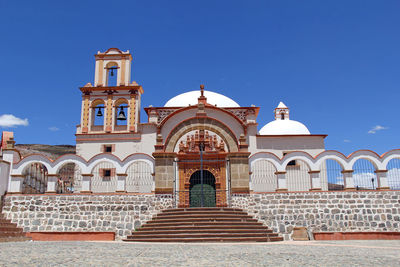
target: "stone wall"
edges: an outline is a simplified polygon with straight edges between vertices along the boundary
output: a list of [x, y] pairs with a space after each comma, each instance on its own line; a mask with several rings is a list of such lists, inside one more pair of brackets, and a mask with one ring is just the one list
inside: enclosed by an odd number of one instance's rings
[[138, 194], [104, 195], [97, 194], [89, 195], [78, 194], [76, 195], [6, 195], [4, 198], [3, 214], [14, 223], [23, 228], [24, 232], [79, 231], [95, 231], [99, 232], [112, 231], [116, 233], [116, 239], [119, 240], [131, 234], [133, 230], [139, 227], [145, 222], [149, 220], [163, 209], [172, 208], [173, 204], [173, 199], [171, 195]]
[[256, 218], [275, 231], [281, 233], [287, 241], [291, 238], [293, 227], [300, 226], [308, 227], [308, 232], [400, 232], [400, 191], [345, 191], [335, 192], [331, 192], [265, 193], [256, 193], [248, 195], [234, 194], [231, 199], [231, 206], [237, 208], [243, 209]]

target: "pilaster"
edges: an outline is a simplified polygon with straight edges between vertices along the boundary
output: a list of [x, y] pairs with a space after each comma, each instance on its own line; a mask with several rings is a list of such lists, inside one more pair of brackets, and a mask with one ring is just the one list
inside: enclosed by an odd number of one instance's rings
[[310, 174], [311, 184], [312, 185], [310, 191], [321, 191], [321, 184], [320, 171], [318, 170], [313, 170], [308, 172]]
[[344, 182], [344, 190], [355, 190], [354, 181], [352, 176], [353, 172], [353, 170], [344, 170], [342, 171]]
[[388, 170], [377, 170], [375, 171], [376, 175], [378, 184], [378, 186], [377, 190], [389, 190], [390, 188], [388, 184], [387, 178], [387, 174]]
[[286, 171], [277, 171], [275, 173], [277, 177], [277, 182], [278, 188], [277, 186], [276, 192], [284, 192], [288, 191], [287, 187], [286, 178]]
[[126, 180], [127, 174], [125, 173], [121, 173], [117, 174], [117, 188], [116, 192], [126, 192]]
[[92, 193], [91, 188], [91, 180], [93, 176], [93, 174], [82, 174], [82, 185], [80, 193]]
[[47, 189], [46, 193], [55, 193], [57, 192], [56, 188], [57, 190], [58, 175], [56, 174], [48, 174], [47, 177]]

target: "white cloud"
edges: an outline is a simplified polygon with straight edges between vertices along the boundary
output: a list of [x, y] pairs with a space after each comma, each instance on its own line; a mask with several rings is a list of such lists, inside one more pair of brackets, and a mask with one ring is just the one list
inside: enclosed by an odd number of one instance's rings
[[57, 127], [54, 126], [47, 128], [51, 131], [57, 131], [61, 130]]
[[352, 142], [350, 141], [352, 140], [344, 139], [343, 142], [348, 143]]
[[21, 119], [11, 114], [4, 114], [0, 116], [0, 127], [9, 127], [24, 126], [28, 126], [29, 124], [28, 119]]
[[369, 130], [368, 133], [370, 134], [374, 134], [378, 131], [388, 129], [388, 127], [385, 127], [380, 125], [376, 125], [376, 126]]

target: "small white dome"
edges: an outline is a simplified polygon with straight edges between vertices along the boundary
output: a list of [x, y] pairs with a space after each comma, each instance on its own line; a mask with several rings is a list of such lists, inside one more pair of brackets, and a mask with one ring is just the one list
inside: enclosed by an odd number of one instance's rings
[[259, 130], [260, 135], [310, 135], [309, 131], [305, 125], [297, 121], [286, 119], [284, 120], [277, 120], [270, 122], [263, 127], [262, 127], [260, 131]]
[[[190, 105], [194, 105], [198, 104], [198, 99], [200, 96], [200, 90], [195, 90], [197, 91], [192, 91], [180, 94], [174, 97], [167, 101], [164, 107], [185, 107]], [[213, 92], [209, 91], [204, 91], [204, 95], [207, 99], [207, 103], [214, 105], [217, 105], [217, 107], [240, 107], [239, 104], [230, 98], [218, 93]]]

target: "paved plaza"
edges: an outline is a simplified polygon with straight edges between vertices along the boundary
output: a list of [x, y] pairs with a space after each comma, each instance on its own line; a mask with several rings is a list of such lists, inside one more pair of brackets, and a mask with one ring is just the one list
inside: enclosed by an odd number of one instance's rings
[[293, 266], [400, 266], [400, 241], [311, 241], [307, 242], [295, 242], [228, 244], [209, 243], [205, 244], [195, 244], [139, 243], [107, 242], [20, 242], [0, 243], [0, 266]]

